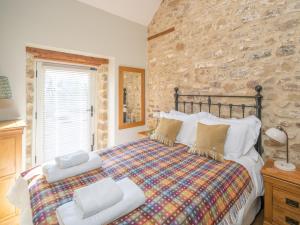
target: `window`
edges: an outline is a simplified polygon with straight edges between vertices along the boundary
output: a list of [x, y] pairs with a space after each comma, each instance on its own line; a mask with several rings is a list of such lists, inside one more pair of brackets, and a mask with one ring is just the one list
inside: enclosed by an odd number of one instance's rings
[[80, 150], [89, 151], [93, 150], [95, 140], [93, 123], [94, 101], [95, 79], [90, 68], [67, 65], [39, 62], [37, 66], [36, 91], [36, 122], [35, 143], [36, 163], [41, 163], [53, 159], [57, 156], [74, 152]]

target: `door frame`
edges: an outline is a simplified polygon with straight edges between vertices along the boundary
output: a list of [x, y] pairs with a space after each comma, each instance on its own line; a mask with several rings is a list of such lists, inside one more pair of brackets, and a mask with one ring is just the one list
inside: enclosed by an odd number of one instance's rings
[[91, 141], [90, 143], [94, 144], [94, 148], [95, 148], [97, 141], [96, 129], [97, 123], [97, 119], [96, 94], [97, 80], [95, 75], [92, 71], [97, 71], [95, 67], [84, 65], [71, 63], [61, 62], [46, 60], [36, 60], [35, 62], [33, 88], [33, 95], [34, 93], [33, 99], [32, 122], [32, 137], [31, 135], [32, 143], [32, 155], [31, 153], [32, 165], [34, 166], [42, 164], [43, 162], [42, 152], [37, 149], [41, 145], [41, 141], [39, 137], [42, 135], [42, 126], [38, 126], [38, 119], [42, 117], [37, 116], [38, 111], [42, 105], [38, 103], [41, 102], [41, 93], [38, 92], [42, 89], [38, 84], [43, 82], [39, 79], [43, 79], [44, 70], [43, 65], [45, 63], [56, 65], [63, 67], [65, 66], [86, 68], [91, 70], [91, 76], [92, 76], [91, 83], [91, 88], [90, 92], [91, 96], [91, 104], [93, 107], [93, 115], [91, 119]]

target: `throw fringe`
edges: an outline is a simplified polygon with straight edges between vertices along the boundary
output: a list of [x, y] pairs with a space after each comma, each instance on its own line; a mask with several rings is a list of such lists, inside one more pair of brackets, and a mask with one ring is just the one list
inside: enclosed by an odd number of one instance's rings
[[174, 145], [174, 140], [171, 140], [167, 137], [155, 132], [156, 133], [153, 133], [150, 137], [151, 140], [155, 140], [163, 144], [173, 147]]
[[230, 209], [226, 215], [223, 218], [219, 225], [228, 225], [235, 224], [237, 221], [237, 217], [239, 212], [246, 203], [250, 195], [253, 188], [253, 185], [251, 180], [239, 198]]
[[221, 154], [212, 150], [208, 150], [204, 151], [200, 150], [198, 146], [196, 145], [198, 144], [194, 144], [188, 151], [189, 153], [198, 154], [198, 155], [203, 156], [214, 159], [215, 160], [220, 162], [224, 162], [224, 156]]

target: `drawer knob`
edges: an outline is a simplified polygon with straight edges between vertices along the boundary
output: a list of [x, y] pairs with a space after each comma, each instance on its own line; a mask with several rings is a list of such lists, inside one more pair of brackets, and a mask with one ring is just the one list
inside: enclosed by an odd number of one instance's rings
[[286, 204], [294, 208], [299, 208], [299, 203], [296, 201], [292, 200], [288, 198], [286, 198]]
[[290, 225], [299, 225], [299, 222], [298, 221], [291, 218], [287, 216], [285, 218], [286, 223]]

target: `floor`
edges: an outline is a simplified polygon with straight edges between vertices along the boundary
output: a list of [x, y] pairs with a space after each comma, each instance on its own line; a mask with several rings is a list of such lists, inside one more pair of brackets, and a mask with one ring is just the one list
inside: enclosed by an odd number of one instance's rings
[[263, 215], [263, 209], [257, 216], [255, 220], [252, 225], [263, 225], [263, 217], [264, 213]]

